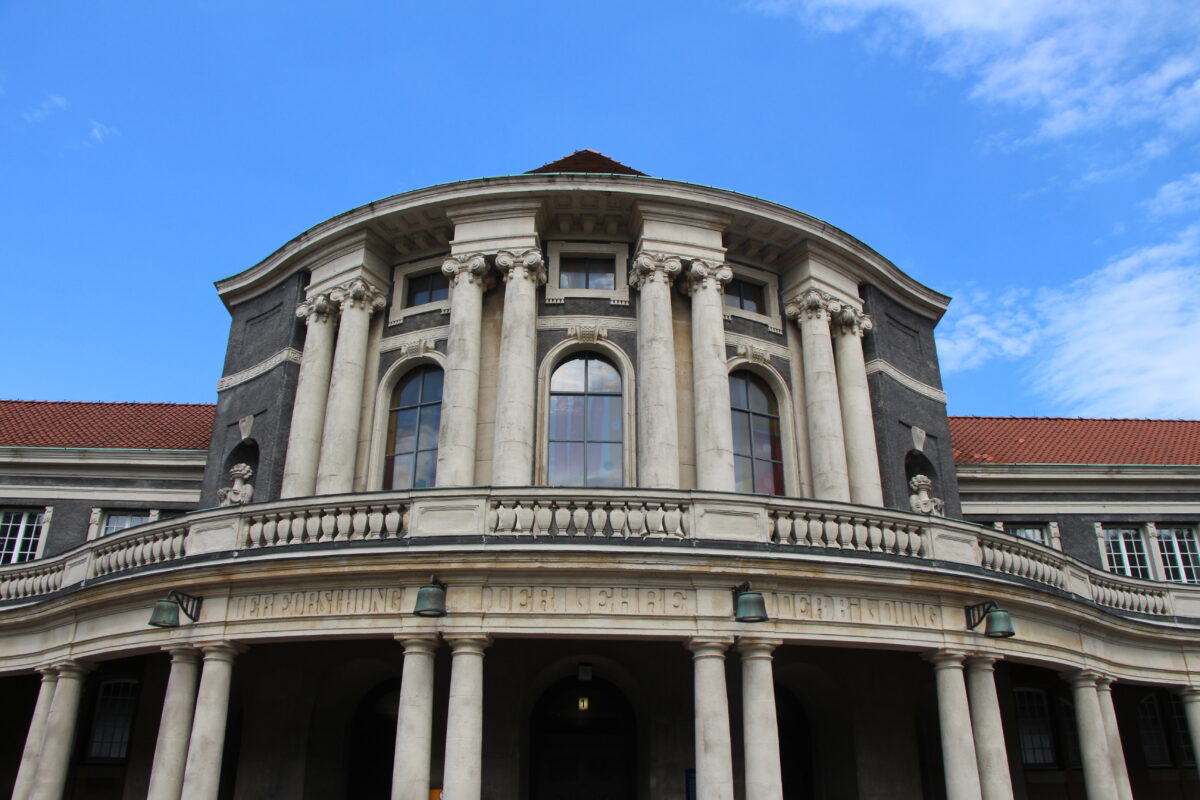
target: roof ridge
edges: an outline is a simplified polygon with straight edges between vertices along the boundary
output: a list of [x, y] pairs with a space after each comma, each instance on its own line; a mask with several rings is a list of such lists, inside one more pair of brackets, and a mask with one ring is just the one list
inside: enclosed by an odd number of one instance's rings
[[11, 404], [15, 403], [47, 405], [68, 405], [66, 404], [97, 406], [142, 406], [216, 407], [215, 403], [184, 402], [170, 401], [103, 401], [81, 400], [36, 400], [14, 399], [0, 399], [0, 404]]
[[1072, 417], [1050, 416], [1005, 416], [983, 415], [948, 415], [948, 419], [975, 420], [1017, 420], [1028, 421], [1033, 420], [1056, 421], [1114, 422], [1200, 422], [1200, 420], [1177, 418], [1123, 417]]

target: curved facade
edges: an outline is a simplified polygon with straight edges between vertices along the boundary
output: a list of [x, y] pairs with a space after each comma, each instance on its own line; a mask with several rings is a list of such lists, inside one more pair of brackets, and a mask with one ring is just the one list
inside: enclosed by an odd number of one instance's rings
[[[192, 512], [74, 540], [50, 526], [33, 557], [0, 568], [0, 682], [8, 686], [9, 766], [16, 797], [291, 798], [541, 798], [1039, 798], [1191, 797], [1199, 792], [1188, 731], [1200, 736], [1200, 611], [1194, 526], [1200, 507], [1194, 466], [1024, 476], [1019, 467], [955, 464], [932, 332], [949, 299], [917, 283], [853, 237], [802, 213], [737, 193], [643, 176], [596, 155], [578, 154], [535, 173], [439, 185], [362, 206], [312, 228], [254, 267], [216, 284], [233, 320], [204, 469], [170, 474], [130, 463], [89, 483], [143, 492], [191, 481]], [[1133, 542], [1114, 523], [1108, 494], [1156, 509], [1140, 573]], [[202, 599], [196, 621], [148, 627], [150, 609], [171, 590]], [[967, 626], [967, 607], [991, 601], [1010, 613], [1017, 636], [993, 639]], [[431, 575], [445, 585], [445, 617], [411, 613]], [[767, 621], [739, 621], [735, 588], [747, 584], [764, 599]], [[1162, 530], [1182, 531], [1171, 560]], [[34, 469], [14, 455], [8, 475]]]

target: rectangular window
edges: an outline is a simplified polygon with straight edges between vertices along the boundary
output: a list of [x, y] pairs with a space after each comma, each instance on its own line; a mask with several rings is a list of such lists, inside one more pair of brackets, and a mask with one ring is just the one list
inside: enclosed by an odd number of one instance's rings
[[440, 271], [407, 277], [407, 289], [405, 307], [411, 307], [441, 301], [448, 300], [448, 277]]
[[100, 686], [87, 751], [87, 759], [99, 761], [120, 761], [126, 758], [136, 705], [138, 684], [136, 680], [105, 680]]
[[1171, 695], [1170, 703], [1173, 726], [1180, 750], [1181, 763], [1186, 766], [1195, 766], [1195, 756], [1183, 702], [1176, 695]]
[[1172, 762], [1158, 699], [1155, 694], [1148, 694], [1140, 701], [1138, 711], [1138, 724], [1143, 753], [1147, 767], [1170, 767]]
[[1005, 524], [1004, 530], [1021, 538], [1037, 542], [1041, 544], [1049, 544], [1046, 525], [1037, 525], [1025, 523], [1018, 523], [1011, 525]]
[[764, 285], [736, 278], [729, 281], [724, 287], [724, 305], [753, 313], [767, 314], [764, 293]]
[[116, 511], [106, 513], [103, 529], [101, 535], [108, 535], [138, 525], [147, 524], [150, 520], [150, 511]]
[[1, 510], [0, 515], [0, 565], [18, 563], [30, 560], [36, 557], [42, 530], [43, 514], [42, 510]]
[[1152, 575], [1141, 530], [1136, 528], [1103, 527], [1103, 535], [1106, 559], [1109, 571], [1130, 577], [1150, 580]]
[[1158, 527], [1157, 532], [1165, 578], [1169, 581], [1193, 584], [1200, 583], [1200, 551], [1197, 547], [1195, 529], [1191, 527]]
[[616, 286], [615, 258], [610, 256], [561, 255], [559, 266], [559, 289], [614, 290]]
[[1023, 763], [1028, 766], [1041, 767], [1052, 767], [1056, 765], [1057, 759], [1046, 697], [1043, 691], [1035, 689], [1015, 689], [1013, 693], [1016, 706], [1019, 738]]

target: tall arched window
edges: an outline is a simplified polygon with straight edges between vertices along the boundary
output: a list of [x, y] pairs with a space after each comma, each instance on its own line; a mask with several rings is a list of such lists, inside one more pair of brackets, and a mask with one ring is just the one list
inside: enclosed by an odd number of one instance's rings
[[398, 382], [391, 396], [384, 481], [383, 489], [423, 488], [433, 486], [435, 480], [443, 378], [443, 371], [435, 366], [422, 366], [409, 372]]
[[753, 373], [743, 370], [730, 374], [729, 379], [732, 419], [736, 491], [782, 495], [784, 490], [779, 412], [776, 399], [766, 382]]
[[601, 356], [589, 353], [569, 358], [558, 365], [551, 376], [548, 436], [548, 484], [560, 486], [617, 487], [623, 485], [622, 432], [622, 378], [613, 364]]

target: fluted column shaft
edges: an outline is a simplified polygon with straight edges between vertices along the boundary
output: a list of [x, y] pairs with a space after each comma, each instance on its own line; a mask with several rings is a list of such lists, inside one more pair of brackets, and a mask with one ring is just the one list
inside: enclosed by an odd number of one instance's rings
[[338, 494], [352, 491], [359, 435], [371, 314], [385, 306], [384, 295], [380, 290], [363, 280], [356, 279], [330, 293], [331, 300], [340, 305], [340, 319], [330, 381], [316, 485], [316, 494]]
[[1085, 784], [1088, 800], [1117, 800], [1118, 794], [1108, 750], [1108, 736], [1096, 686], [1098, 674], [1084, 670], [1063, 676], [1072, 687], [1076, 720], [1084, 773]]
[[966, 673], [971, 717], [981, 790], [983, 800], [1012, 800], [1013, 796], [1010, 771], [1002, 721], [995, 683], [994, 668], [995, 658], [990, 656], [974, 656], [966, 659]]
[[963, 672], [964, 653], [942, 650], [927, 658], [934, 666], [937, 691], [939, 723], [945, 775], [947, 800], [980, 800], [982, 795], [971, 718]]
[[450, 257], [441, 267], [452, 283], [451, 307], [439, 435], [436, 486], [466, 486], [474, 484], [481, 349], [482, 300], [487, 278], [487, 264], [483, 255]]
[[745, 796], [757, 800], [782, 800], [783, 795], [778, 728], [772, 661], [772, 652], [780, 644], [779, 640], [742, 637], [738, 644], [742, 662], [743, 729]]
[[63, 796], [73, 748], [79, 707], [85, 677], [94, 667], [79, 662], [69, 661], [53, 665], [58, 677], [44, 731], [40, 756], [33, 788], [29, 795], [32, 800], [59, 800]]
[[638, 320], [637, 443], [638, 485], [649, 488], [679, 488], [678, 414], [676, 386], [677, 382], [671, 304], [671, 283], [682, 267], [680, 259], [641, 252], [634, 259], [629, 278], [630, 285], [639, 290], [637, 309]]
[[191, 734], [188, 746], [182, 796], [183, 800], [216, 800], [219, 791], [233, 662], [238, 651], [237, 646], [224, 642], [203, 646], [203, 664]]
[[850, 494], [851, 500], [856, 503], [878, 506], [883, 506], [882, 486], [862, 341], [864, 335], [872, 329], [873, 324], [869, 317], [845, 305], [834, 317], [833, 324], [835, 357], [838, 388], [844, 432]]
[[842, 417], [830, 329], [830, 312], [841, 308], [840, 304], [817, 291], [810, 290], [787, 304], [787, 316], [797, 320], [800, 326], [814, 495], [819, 500], [850, 501], [849, 480]]
[[52, 667], [44, 667], [39, 669], [41, 680], [37, 699], [25, 743], [11, 800], [27, 800], [33, 787], [48, 720], [58, 680], [58, 672]]
[[706, 262], [698, 259], [691, 262], [687, 278], [687, 284], [692, 306], [692, 324], [691, 328], [697, 488], [702, 490], [733, 491], [735, 487], [733, 440], [723, 312], [723, 287], [732, 277], [732, 272], [727, 265]]
[[171, 655], [171, 667], [164, 699], [147, 796], [147, 800], [179, 800], [182, 790], [189, 743], [195, 711], [196, 695], [199, 676], [199, 652], [191, 647], [176, 647], [168, 649]]
[[499, 364], [500, 381], [497, 386], [493, 460], [493, 484], [505, 486], [527, 486], [533, 483], [533, 460], [535, 428], [537, 287], [546, 281], [542, 252], [532, 249], [520, 254], [501, 252], [496, 257], [496, 263], [506, 281]]
[[731, 743], [725, 669], [725, 651], [732, 642], [724, 639], [697, 639], [689, 640], [688, 646], [693, 654], [694, 674], [695, 763], [697, 800], [733, 800], [734, 794]]
[[[1188, 732], [1194, 748], [1200, 747], [1200, 688], [1194, 687], [1187, 687], [1179, 691], [1180, 699], [1183, 705]], [[1196, 759], [1199, 766], [1200, 759]]]
[[403, 638], [404, 660], [398, 711], [391, 794], [392, 800], [428, 800], [430, 784], [430, 767], [432, 748], [432, 729], [434, 658], [438, 644], [437, 636], [427, 635]]
[[1104, 722], [1108, 751], [1113, 777], [1119, 800], [1134, 800], [1131, 787], [1112, 695], [1113, 678], [1101, 677], [1097, 681], [1097, 694]]
[[315, 493], [316, 481], [333, 359], [335, 309], [327, 294], [321, 294], [302, 303], [295, 314], [306, 321], [306, 335], [291, 420], [281, 493], [282, 498], [309, 496]]
[[484, 635], [456, 636], [445, 636], [452, 651], [452, 663], [447, 724], [443, 792], [447, 800], [479, 800], [481, 794], [483, 707], [483, 662], [484, 650], [490, 643], [490, 637]]

